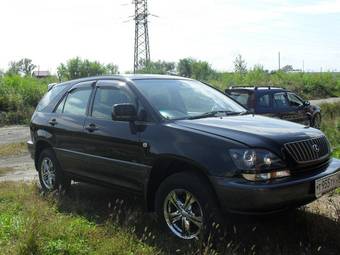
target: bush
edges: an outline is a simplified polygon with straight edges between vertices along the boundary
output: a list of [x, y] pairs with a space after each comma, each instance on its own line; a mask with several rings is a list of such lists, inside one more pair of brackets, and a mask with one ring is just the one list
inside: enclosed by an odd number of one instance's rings
[[47, 90], [47, 84], [55, 82], [55, 78], [42, 79], [38, 79], [31, 77], [22, 77], [18, 75], [7, 75], [0, 79], [0, 125], [11, 124], [27, 124], [36, 106], [41, 98]]

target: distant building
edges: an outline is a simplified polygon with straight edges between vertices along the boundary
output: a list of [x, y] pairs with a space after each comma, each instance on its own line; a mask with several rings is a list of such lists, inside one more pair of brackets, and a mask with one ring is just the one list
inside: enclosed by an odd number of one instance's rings
[[46, 78], [51, 76], [50, 72], [48, 71], [33, 71], [33, 77], [40, 78]]

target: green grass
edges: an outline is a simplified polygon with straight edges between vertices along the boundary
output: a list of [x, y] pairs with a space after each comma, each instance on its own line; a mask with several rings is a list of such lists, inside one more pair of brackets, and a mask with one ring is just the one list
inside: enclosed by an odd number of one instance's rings
[[[0, 183], [0, 255], [15, 255], [34, 254], [55, 255], [66, 254], [70, 255], [87, 254], [95, 255], [116, 254], [147, 254], [199, 254], [206, 255], [215, 254], [212, 250], [204, 247], [202, 243], [197, 241], [189, 242], [179, 240], [171, 236], [161, 228], [152, 214], [143, 213], [141, 199], [137, 197], [129, 197], [124, 194], [101, 188], [83, 184], [73, 184], [68, 195], [54, 194], [47, 196], [41, 195], [35, 184], [15, 183]], [[335, 254], [340, 248], [340, 224], [339, 219], [322, 214], [327, 211], [332, 215], [333, 205], [325, 200], [325, 205], [313, 211], [304, 209], [280, 215], [261, 217], [251, 217], [226, 215], [227, 236], [223, 239], [218, 241], [219, 254], [313, 254], [319, 251], [323, 254]], [[338, 202], [336, 194], [329, 198]]]
[[331, 145], [333, 150], [333, 156], [337, 158], [340, 158], [340, 101], [339, 103], [331, 104], [321, 104], [322, 120], [321, 129], [325, 134], [330, 142]]
[[17, 143], [0, 145], [0, 157], [17, 156], [27, 153], [27, 147], [26, 143], [22, 142], [21, 143]]
[[110, 220], [101, 224], [96, 223], [76, 214], [59, 212], [56, 201], [51, 198], [45, 199], [40, 196], [38, 191], [34, 185], [2, 183], [0, 186], [0, 238], [1, 254], [33, 254], [37, 255], [42, 254], [46, 255], [59, 254], [79, 255], [84, 254], [158, 254], [157, 249], [142, 242], [133, 232], [123, 228], [119, 228]]

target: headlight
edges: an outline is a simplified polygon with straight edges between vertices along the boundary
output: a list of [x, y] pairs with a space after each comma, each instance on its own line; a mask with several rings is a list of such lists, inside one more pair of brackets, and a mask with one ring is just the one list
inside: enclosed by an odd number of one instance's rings
[[259, 180], [267, 180], [275, 178], [285, 177], [290, 175], [289, 170], [284, 169], [286, 166], [284, 162], [277, 156], [271, 152], [266, 150], [260, 149], [231, 149], [229, 152], [232, 159], [238, 169], [242, 171], [242, 174], [245, 179], [254, 181]]

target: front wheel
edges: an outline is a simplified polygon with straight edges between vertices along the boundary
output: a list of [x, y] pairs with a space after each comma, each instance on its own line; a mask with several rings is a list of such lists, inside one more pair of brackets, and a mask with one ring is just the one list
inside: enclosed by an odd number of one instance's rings
[[197, 239], [201, 236], [204, 236], [212, 231], [212, 226], [218, 226], [219, 218], [219, 210], [215, 201], [216, 200], [207, 182], [200, 176], [186, 172], [182, 173], [174, 174], [161, 183], [156, 195], [156, 210], [159, 218], [164, 226], [173, 234], [179, 238], [188, 240], [193, 239]]
[[67, 190], [71, 184], [71, 180], [65, 176], [54, 153], [52, 149], [45, 149], [40, 155], [38, 163], [38, 171], [40, 184], [43, 190], [48, 192], [53, 191], [58, 189], [61, 190]]

